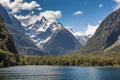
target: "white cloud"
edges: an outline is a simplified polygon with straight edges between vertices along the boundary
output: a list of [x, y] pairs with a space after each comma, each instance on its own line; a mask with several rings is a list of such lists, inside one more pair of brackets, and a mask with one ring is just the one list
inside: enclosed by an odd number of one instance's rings
[[0, 0], [0, 3], [4, 6], [11, 9], [12, 11], [12, 13], [16, 13], [22, 10], [31, 10], [35, 9], [40, 10], [42, 9], [39, 4], [35, 1], [32, 1], [29, 3], [22, 0], [15, 0], [12, 2], [9, 0]]
[[85, 34], [79, 31], [74, 32], [72, 27], [68, 26], [65, 28], [72, 33], [72, 34], [76, 36], [81, 36]]
[[15, 0], [15, 1], [10, 3], [7, 7], [11, 9], [12, 9], [12, 13], [14, 13], [19, 12], [19, 11], [21, 8], [22, 0]]
[[38, 10], [42, 10], [42, 8], [40, 7], [38, 8], [36, 9]]
[[32, 15], [30, 14], [25, 16], [21, 15], [13, 15], [19, 20], [20, 20], [23, 26], [27, 27], [32, 24], [36, 22], [36, 20], [40, 17], [37, 15]]
[[114, 1], [119, 3], [120, 1], [120, 0], [114, 0]]
[[25, 16], [21, 15], [14, 15], [16, 18], [20, 20], [23, 26], [28, 26], [34, 23], [38, 20], [40, 20], [43, 16], [49, 21], [54, 21], [59, 18], [61, 18], [62, 14], [61, 15], [61, 11], [44, 11], [46, 12], [42, 12], [38, 15], [31, 15], [35, 12], [32, 12], [29, 14]]
[[73, 34], [76, 36], [89, 36], [89, 37], [93, 36], [95, 32], [99, 26], [101, 22], [100, 20], [97, 25], [94, 25], [88, 24], [86, 30], [82, 32], [80, 31], [76, 31], [74, 32], [72, 28], [72, 27], [67, 26], [66, 29], [67, 29]]
[[42, 12], [41, 11], [40, 16], [44, 16], [45, 17], [49, 20], [55, 20], [62, 17], [61, 11], [50, 11], [52, 10], [48, 11]]
[[85, 32], [85, 35], [91, 35], [92, 36], [95, 32], [99, 25], [100, 24], [94, 25], [88, 24], [87, 28]]
[[34, 14], [36, 12], [32, 11], [31, 14]]
[[115, 3], [116, 1], [116, 7], [115, 5], [114, 10], [116, 10], [120, 8], [120, 0], [114, 0]]
[[103, 4], [100, 4], [99, 7], [102, 8], [103, 6]]
[[79, 31], [76, 32], [74, 32], [74, 35], [77, 36], [83, 36], [85, 34]]
[[81, 11], [75, 11], [77, 12], [73, 13], [73, 15], [80, 15], [84, 13]]
[[24, 10], [31, 10], [36, 7], [40, 7], [41, 6], [34, 1], [33, 1], [29, 3], [25, 2], [23, 3], [21, 9]]
[[10, 0], [0, 0], [0, 3], [5, 6], [8, 6], [10, 4]]
[[71, 27], [67, 27], [68, 30], [76, 36], [87, 36], [92, 37], [90, 36], [94, 35], [95, 31], [96, 31], [100, 23], [96, 25], [94, 25], [88, 24], [87, 29], [83, 32], [79, 31], [73, 32], [72, 28]]

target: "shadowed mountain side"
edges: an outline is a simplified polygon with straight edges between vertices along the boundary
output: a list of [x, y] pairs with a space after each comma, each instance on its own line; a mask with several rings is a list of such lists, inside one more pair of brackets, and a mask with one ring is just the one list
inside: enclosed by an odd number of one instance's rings
[[62, 54], [73, 52], [71, 51], [76, 50], [80, 48], [81, 46], [82, 48], [82, 46], [70, 32], [64, 28], [60, 29], [62, 30], [59, 30], [53, 34], [51, 39], [44, 45], [44, 50], [50, 53], [52, 54], [50, 55], [64, 55]]
[[26, 36], [22, 33], [16, 29], [14, 29], [16, 28], [10, 25], [5, 24], [7, 25], [7, 27], [12, 34], [15, 41], [16, 46], [20, 54], [24, 54], [35, 55], [47, 55], [45, 53], [41, 51], [38, 47], [36, 47], [32, 41]]

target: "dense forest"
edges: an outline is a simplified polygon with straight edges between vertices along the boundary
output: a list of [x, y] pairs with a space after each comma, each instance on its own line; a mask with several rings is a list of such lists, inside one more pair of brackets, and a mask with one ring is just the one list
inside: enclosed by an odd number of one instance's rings
[[119, 57], [115, 56], [111, 56], [99, 55], [93, 55], [95, 56], [91, 55], [87, 55], [89, 56], [81, 55], [83, 56], [22, 56], [20, 57], [20, 61], [19, 65], [53, 65], [68, 66], [120, 66], [120, 57], [118, 56]]
[[120, 66], [120, 58], [119, 56], [115, 56], [101, 55], [89, 55], [73, 56], [33, 56], [23, 55], [25, 56], [21, 55], [20, 57], [17, 55], [12, 54], [12, 53], [1, 50], [0, 51], [0, 67], [5, 67], [19, 65], [53, 65], [57, 66], [55, 65], [60, 66]]

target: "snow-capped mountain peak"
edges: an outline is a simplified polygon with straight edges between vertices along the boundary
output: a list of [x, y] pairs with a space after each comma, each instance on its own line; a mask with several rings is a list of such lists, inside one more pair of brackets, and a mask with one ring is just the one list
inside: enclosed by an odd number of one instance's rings
[[72, 28], [72, 27], [67, 26], [66, 29], [72, 33], [74, 33], [73, 29]]
[[47, 20], [44, 16], [39, 20], [38, 20], [29, 27], [29, 29], [36, 30], [37, 30], [42, 27], [46, 25], [48, 21]]
[[43, 16], [40, 21], [40, 22], [45, 23], [48, 21], [44, 16]]
[[28, 27], [26, 27], [26, 31], [27, 29], [26, 34], [26, 35], [30, 36], [30, 37], [36, 44], [39, 48], [43, 48], [41, 47], [50, 39], [51, 39], [52, 34], [57, 31], [61, 29], [62, 28], [63, 28], [62, 24], [56, 21], [49, 21], [43, 16], [42, 18], [37, 20], [35, 23]]

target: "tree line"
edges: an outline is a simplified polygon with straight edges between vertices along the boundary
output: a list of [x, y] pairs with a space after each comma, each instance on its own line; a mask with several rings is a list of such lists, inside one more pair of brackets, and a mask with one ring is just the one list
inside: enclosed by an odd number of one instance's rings
[[108, 56], [104, 55], [84, 55], [68, 56], [36, 56], [20, 55], [16, 55], [12, 53], [1, 50], [0, 51], [0, 67], [16, 66], [19, 65], [48, 65], [63, 66], [120, 66], [120, 59], [119, 55], [117, 56], [112, 55], [114, 56], [112, 56], [108, 55], [110, 56], [106, 55]]
[[87, 55], [89, 56], [85, 55], [87, 56], [81, 55], [83, 56], [22, 56], [20, 57], [20, 61], [19, 65], [53, 65], [68, 66], [120, 66], [120, 57], [118, 56], [110, 56], [96, 55], [92, 56], [94, 55]]

